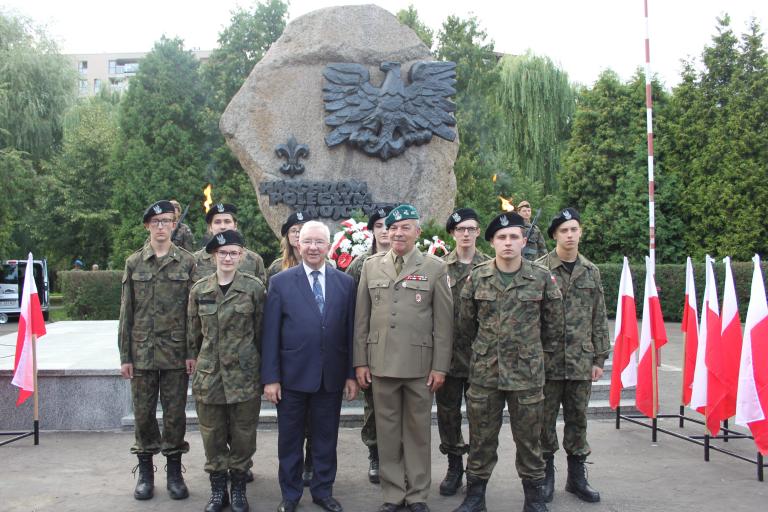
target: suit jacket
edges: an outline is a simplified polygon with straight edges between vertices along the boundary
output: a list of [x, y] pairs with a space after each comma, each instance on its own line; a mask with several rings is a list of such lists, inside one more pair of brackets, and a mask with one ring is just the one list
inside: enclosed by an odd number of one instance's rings
[[358, 287], [355, 326], [354, 366], [369, 366], [373, 375], [380, 377], [413, 378], [427, 376], [431, 370], [448, 373], [451, 363], [453, 336], [453, 303], [447, 275], [447, 264], [435, 256], [422, 254], [418, 250], [414, 250], [404, 265], [400, 274], [396, 273], [391, 251], [370, 256], [364, 263]]
[[347, 379], [353, 379], [352, 350], [355, 310], [355, 284], [351, 277], [327, 265], [325, 277], [325, 303], [323, 315], [319, 309], [302, 264], [276, 274], [271, 278], [265, 304], [262, 338], [261, 384], [279, 383], [286, 389], [309, 393], [316, 392], [322, 388], [327, 391], [342, 391]]

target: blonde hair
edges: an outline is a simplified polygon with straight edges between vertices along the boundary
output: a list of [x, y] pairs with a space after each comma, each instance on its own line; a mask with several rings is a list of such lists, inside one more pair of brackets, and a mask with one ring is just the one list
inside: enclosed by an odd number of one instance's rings
[[282, 259], [281, 266], [281, 270], [285, 270], [293, 267], [299, 264], [300, 260], [296, 257], [294, 248], [291, 245], [287, 236], [282, 237], [280, 242]]

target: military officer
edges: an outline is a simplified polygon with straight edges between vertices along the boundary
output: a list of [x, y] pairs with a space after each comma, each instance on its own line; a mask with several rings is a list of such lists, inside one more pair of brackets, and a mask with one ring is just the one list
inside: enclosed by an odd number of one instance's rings
[[177, 223], [172, 239], [173, 243], [180, 247], [181, 247], [190, 252], [194, 252], [194, 238], [191, 230], [187, 224], [179, 222], [181, 215], [181, 207], [178, 201], [174, 200], [169, 201], [173, 204], [175, 212], [175, 219]]
[[[149, 206], [143, 216], [144, 227], [149, 233], [149, 240], [144, 247], [127, 258], [123, 277], [118, 339], [122, 377], [130, 379], [135, 422], [135, 443], [130, 451], [138, 456], [139, 477], [134, 493], [136, 500], [152, 499], [154, 486], [153, 455], [161, 451], [167, 458], [167, 487], [172, 499], [184, 499], [189, 495], [181, 473], [181, 455], [189, 450], [189, 445], [184, 439], [186, 424], [185, 410], [189, 375], [194, 369], [195, 354], [188, 350], [186, 342], [186, 322], [187, 304], [194, 265], [193, 255], [171, 243], [171, 233], [176, 225], [173, 205], [164, 199]], [[158, 394], [163, 408], [163, 430], [161, 435], [156, 418]]]
[[538, 226], [532, 224], [531, 217], [532, 210], [529, 202], [525, 200], [518, 203], [517, 212], [525, 219], [525, 225], [528, 235], [526, 246], [523, 251], [523, 257], [529, 260], [534, 260], [547, 254], [547, 247], [543, 236]]
[[[214, 235], [227, 230], [237, 230], [237, 221], [236, 217], [237, 209], [235, 205], [224, 203], [219, 203], [213, 205], [206, 214], [206, 219], [209, 234]], [[266, 273], [262, 257], [257, 253], [244, 247], [239, 261], [238, 271], [258, 277], [264, 284], [266, 281]], [[208, 253], [205, 248], [194, 253], [196, 267], [193, 277], [193, 282], [213, 274], [217, 270], [216, 262], [212, 254]]]
[[453, 332], [453, 305], [447, 278], [447, 265], [435, 256], [421, 254], [414, 245], [420, 233], [418, 212], [412, 205], [404, 204], [393, 209], [386, 218], [391, 248], [388, 252], [372, 255], [364, 262], [357, 293], [353, 361], [358, 382], [364, 389], [372, 385], [380, 462], [380, 479], [385, 502], [379, 512], [394, 512], [404, 503], [411, 512], [428, 512], [426, 501], [431, 481], [430, 452], [432, 394], [440, 388], [450, 367]]
[[564, 336], [545, 348], [546, 382], [545, 386], [544, 417], [541, 440], [546, 466], [545, 494], [548, 502], [552, 500], [554, 489], [554, 454], [559, 446], [555, 423], [562, 403], [565, 424], [563, 446], [567, 454], [568, 470], [566, 489], [584, 501], [600, 502], [600, 494], [588, 484], [584, 463], [591, 451], [587, 439], [587, 408], [590, 400], [592, 381], [597, 381], [602, 376], [604, 363], [609, 354], [610, 346], [602, 282], [598, 268], [579, 252], [581, 229], [579, 212], [572, 208], [565, 208], [554, 217], [548, 229], [548, 235], [556, 241], [556, 249], [537, 261], [551, 270], [563, 297], [564, 321]]
[[247, 471], [252, 465], [251, 459], [256, 449], [257, 429], [261, 404], [259, 378], [261, 342], [260, 337], [266, 289], [261, 280], [238, 269], [239, 261], [245, 255], [244, 240], [238, 231], [226, 230], [213, 236], [204, 249], [216, 258], [216, 273], [196, 282], [191, 289], [188, 307], [188, 345], [197, 358], [196, 369], [193, 375], [192, 386], [206, 458], [205, 470], [209, 475], [212, 491], [205, 512], [220, 512], [230, 500], [227, 490], [227, 470], [231, 481], [231, 509], [236, 512], [245, 512], [249, 510], [246, 494]]
[[[357, 286], [359, 283], [364, 261], [370, 256], [380, 252], [385, 253], [391, 248], [388, 233], [385, 224], [386, 217], [393, 208], [389, 205], [375, 209], [369, 217], [367, 225], [368, 230], [373, 233], [373, 242], [370, 250], [367, 254], [357, 257], [345, 271], [354, 278]], [[372, 385], [363, 390], [364, 402], [364, 412], [363, 425], [361, 431], [361, 438], [363, 442], [369, 449], [369, 464], [368, 477], [370, 482], [376, 484], [380, 483], [379, 466], [379, 459], [376, 436], [375, 414]]]
[[301, 258], [299, 246], [299, 235], [301, 227], [305, 222], [313, 219], [310, 215], [304, 212], [294, 212], [287, 218], [285, 223], [281, 227], [281, 256], [274, 260], [267, 270], [267, 285], [270, 278], [279, 272], [297, 265], [301, 262]]
[[[462, 457], [468, 450], [461, 431], [462, 419], [461, 406], [463, 397], [469, 387], [468, 376], [468, 364], [471, 351], [470, 340], [458, 338], [458, 331], [454, 330], [454, 338], [452, 363], [444, 385], [436, 394], [438, 428], [441, 440], [440, 451], [448, 456], [448, 469], [445, 477], [440, 486], [440, 494], [447, 496], [454, 495], [461, 485], [464, 470]], [[448, 278], [454, 305], [454, 321], [458, 318], [460, 294], [467, 277], [474, 266], [490, 258], [476, 249], [476, 241], [479, 235], [479, 222], [477, 213], [472, 208], [459, 208], [450, 215], [446, 223], [446, 231], [453, 236], [457, 247], [443, 259], [448, 264]]]
[[466, 397], [470, 434], [470, 448], [467, 466], [467, 494], [463, 504], [453, 512], [485, 512], [485, 488], [497, 461], [498, 436], [502, 425], [502, 413], [506, 402], [509, 412], [510, 424], [516, 448], [516, 467], [523, 484], [525, 496], [524, 512], [548, 511], [542, 495], [545, 465], [540, 448], [544, 377], [544, 363], [543, 350], [562, 336], [563, 321], [562, 296], [548, 270], [521, 257], [526, 243], [524, 219], [513, 211], [494, 217], [485, 232], [485, 239], [490, 241], [495, 251], [495, 258], [475, 266], [462, 290], [458, 328], [460, 335], [472, 339], [469, 372], [470, 387]]

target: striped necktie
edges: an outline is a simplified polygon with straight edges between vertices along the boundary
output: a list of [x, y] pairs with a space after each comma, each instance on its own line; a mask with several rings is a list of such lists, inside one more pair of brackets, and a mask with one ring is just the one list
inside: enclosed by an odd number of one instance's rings
[[312, 288], [315, 300], [322, 315], [324, 308], [324, 299], [322, 287], [319, 280], [320, 271], [315, 270], [310, 273], [313, 277], [313, 281]]

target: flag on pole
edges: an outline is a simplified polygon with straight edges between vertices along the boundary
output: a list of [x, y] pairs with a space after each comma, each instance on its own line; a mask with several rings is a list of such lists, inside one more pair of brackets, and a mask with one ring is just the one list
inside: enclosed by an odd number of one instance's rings
[[725, 281], [721, 319], [722, 328], [720, 337], [714, 339], [712, 344], [707, 344], [706, 363], [708, 371], [706, 420], [710, 431], [715, 436], [720, 428], [720, 422], [729, 418], [735, 414], [738, 383], [738, 377], [742, 340], [741, 324], [737, 305], [735, 285], [730, 264], [730, 258], [726, 257], [724, 261], [725, 267]]
[[34, 277], [33, 266], [33, 256], [31, 251], [28, 256], [22, 294], [21, 308], [19, 317], [13, 379], [12, 384], [20, 388], [19, 394], [16, 405], [18, 406], [25, 402], [34, 392], [33, 336], [40, 337], [46, 334], [46, 330]]
[[616, 315], [613, 354], [613, 370], [611, 375], [610, 398], [610, 408], [615, 409], [619, 406], [622, 388], [635, 384], [634, 376], [631, 384], [623, 382], [623, 372], [629, 364], [631, 355], [637, 350], [639, 342], [635, 298], [628, 260], [625, 256], [621, 275]]
[[684, 335], [683, 381], [682, 388], [682, 404], [686, 405], [690, 404], [696, 359], [698, 342], [698, 314], [696, 300], [695, 285], [692, 262], [689, 256], [686, 262], [686, 278], [685, 299], [681, 329]]
[[653, 267], [650, 258], [646, 257], [646, 273], [643, 312], [637, 360], [636, 406], [643, 414], [650, 418], [655, 418], [658, 411], [658, 390], [656, 356], [657, 352], [667, 341], [667, 337], [660, 303], [653, 273]]
[[708, 347], [711, 343], [716, 344], [721, 333], [718, 298], [713, 266], [714, 260], [707, 255], [705, 261], [706, 277], [698, 344], [696, 361], [690, 406], [702, 414], [706, 414], [706, 409], [708, 401], [708, 371], [706, 362]]
[[754, 267], [749, 308], [747, 314], [741, 355], [736, 408], [736, 424], [749, 427], [758, 449], [764, 456], [768, 454], [768, 306], [759, 256], [755, 255], [753, 259]]

